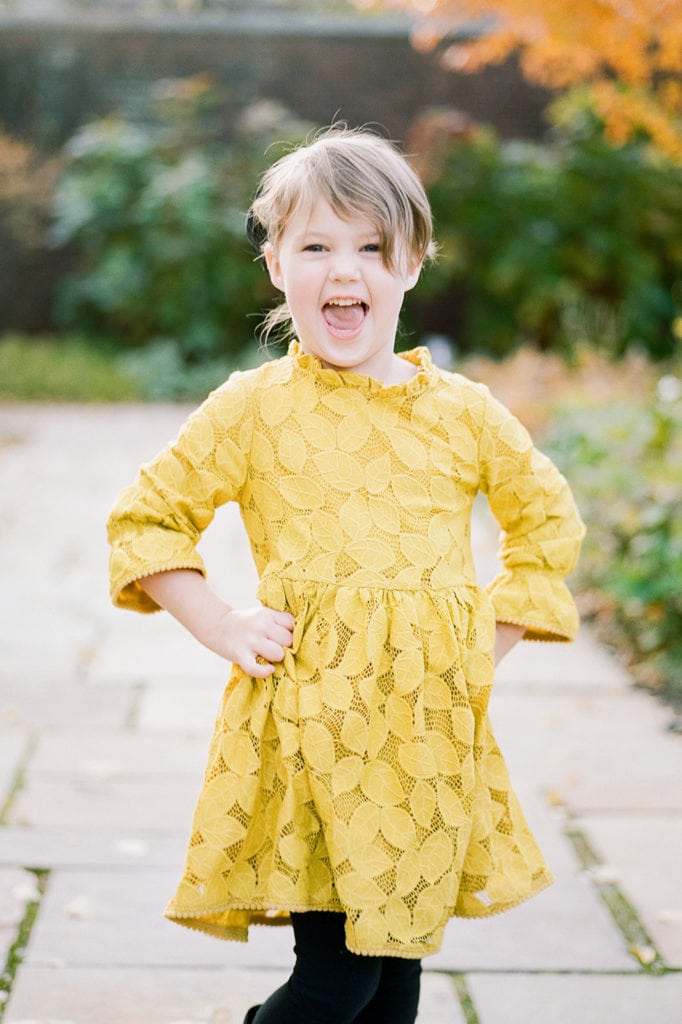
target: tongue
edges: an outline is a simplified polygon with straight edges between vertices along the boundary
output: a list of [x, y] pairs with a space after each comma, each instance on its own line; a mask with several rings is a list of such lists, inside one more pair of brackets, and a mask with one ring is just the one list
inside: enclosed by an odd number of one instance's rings
[[360, 327], [364, 319], [365, 314], [364, 307], [359, 303], [351, 305], [343, 306], [332, 304], [325, 305], [323, 309], [323, 314], [326, 322], [331, 328], [339, 330], [354, 330]]

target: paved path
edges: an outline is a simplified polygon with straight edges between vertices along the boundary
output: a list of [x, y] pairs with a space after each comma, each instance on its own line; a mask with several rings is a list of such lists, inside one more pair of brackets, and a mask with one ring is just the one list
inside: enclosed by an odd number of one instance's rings
[[[168, 616], [138, 617], [117, 611], [108, 605], [103, 521], [116, 491], [131, 478], [138, 464], [174, 434], [186, 411], [178, 407], [91, 407], [0, 406], [0, 809], [0, 960], [38, 907], [23, 958], [14, 975], [4, 1024], [173, 1024], [241, 1022], [245, 1009], [285, 977], [292, 959], [290, 930], [260, 930], [247, 945], [221, 943], [177, 928], [160, 917], [165, 901], [175, 887], [216, 705], [225, 676], [224, 664], [195, 645]], [[633, 690], [616, 662], [584, 632], [574, 646], [522, 645], [502, 665], [491, 714], [523, 804], [559, 881], [550, 890], [514, 911], [486, 921], [452, 921], [441, 953], [427, 960], [419, 1024], [678, 1024], [682, 1013], [682, 785], [681, 739], [667, 728], [673, 715], [648, 695]], [[216, 573], [224, 568], [226, 598], [242, 604], [253, 594], [254, 580], [238, 519], [227, 509], [202, 542]], [[481, 514], [477, 517], [475, 544], [482, 578], [490, 578], [494, 565], [490, 532]]]

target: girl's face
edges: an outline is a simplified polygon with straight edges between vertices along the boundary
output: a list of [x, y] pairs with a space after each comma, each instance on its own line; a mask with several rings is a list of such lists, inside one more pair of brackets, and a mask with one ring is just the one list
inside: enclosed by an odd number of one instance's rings
[[324, 366], [335, 369], [358, 372], [390, 384], [403, 379], [414, 372], [414, 367], [393, 355], [398, 319], [405, 292], [414, 286], [419, 276], [420, 263], [407, 263], [398, 270], [387, 269], [382, 260], [382, 238], [371, 221], [362, 217], [342, 219], [325, 200], [319, 200], [313, 208], [300, 209], [287, 223], [276, 250], [269, 245], [264, 253], [273, 285], [284, 292], [298, 339], [303, 351], [320, 359]]

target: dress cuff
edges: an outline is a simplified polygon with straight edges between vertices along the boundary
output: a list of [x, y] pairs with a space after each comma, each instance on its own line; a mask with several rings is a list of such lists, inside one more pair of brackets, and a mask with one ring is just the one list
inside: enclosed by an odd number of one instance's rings
[[575, 639], [579, 626], [579, 615], [573, 598], [563, 578], [551, 576], [546, 573], [527, 571], [522, 573], [506, 571], [496, 577], [486, 589], [492, 601], [497, 621], [526, 627], [523, 639], [566, 642]]
[[117, 607], [142, 613], [152, 613], [161, 610], [159, 605], [144, 591], [140, 584], [140, 580], [160, 572], [173, 570], [188, 569], [199, 571], [205, 578], [206, 572], [203, 560], [190, 543], [185, 551], [177, 550], [172, 553], [157, 554], [156, 559], [152, 555], [148, 561], [142, 562], [123, 548], [115, 547], [112, 552], [110, 561], [111, 599]]

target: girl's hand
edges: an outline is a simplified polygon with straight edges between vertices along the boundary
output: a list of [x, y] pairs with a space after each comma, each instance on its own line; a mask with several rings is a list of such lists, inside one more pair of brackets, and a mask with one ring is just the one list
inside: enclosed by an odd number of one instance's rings
[[248, 675], [258, 678], [265, 678], [274, 672], [274, 665], [284, 659], [285, 649], [292, 646], [295, 620], [291, 614], [260, 606], [246, 610], [231, 609], [226, 606], [224, 613], [215, 626], [214, 635], [207, 639], [207, 645], [219, 655], [236, 664]]
[[285, 650], [292, 645], [295, 620], [291, 614], [262, 606], [243, 611], [234, 609], [213, 591], [199, 572], [192, 570], [178, 569], [163, 571], [143, 578], [138, 582], [159, 606], [169, 611], [198, 641], [218, 655], [240, 666], [249, 675], [264, 679], [274, 672], [274, 664], [283, 661]]
[[496, 626], [494, 652], [494, 657], [495, 665], [499, 664], [502, 659], [521, 639], [525, 631], [525, 627], [513, 624], [501, 622], [497, 622]]

